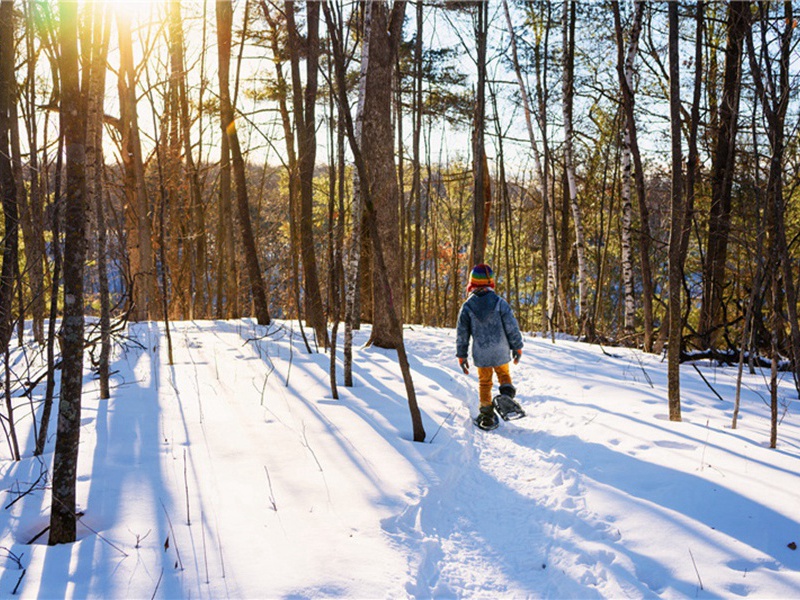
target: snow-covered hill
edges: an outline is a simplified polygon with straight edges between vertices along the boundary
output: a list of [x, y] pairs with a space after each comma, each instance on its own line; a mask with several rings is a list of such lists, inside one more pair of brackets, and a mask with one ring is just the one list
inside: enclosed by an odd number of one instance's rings
[[[340, 399], [331, 398], [327, 355], [306, 353], [294, 323], [280, 323], [266, 330], [246, 321], [173, 323], [174, 366], [167, 365], [163, 324], [142, 324], [130, 327], [132, 342], [116, 350], [113, 399], [100, 402], [93, 379], [87, 373], [79, 470], [80, 541], [71, 546], [46, 547], [46, 534], [31, 546], [26, 543], [48, 524], [49, 492], [38, 488], [19, 498], [41, 474], [42, 463], [31, 457], [30, 416], [18, 409], [25, 459], [13, 464], [4, 448], [0, 465], [3, 508], [0, 514], [0, 596], [7, 598], [18, 583], [21, 597], [63, 598], [485, 597], [580, 598], [605, 597], [800, 597], [800, 533], [800, 410], [791, 380], [784, 380], [778, 449], [768, 450], [769, 412], [765, 377], [746, 375], [739, 429], [730, 429], [735, 371], [702, 364], [701, 370], [722, 401], [689, 365], [682, 367], [683, 423], [666, 420], [666, 365], [655, 355], [527, 336], [522, 362], [511, 370], [528, 417], [487, 433], [473, 428], [469, 418], [477, 411], [477, 380], [456, 368], [454, 330], [409, 327], [406, 340], [428, 441], [414, 444], [402, 380], [393, 352], [360, 347], [355, 350], [355, 388], [339, 387]], [[52, 460], [52, 438], [43, 465]], [[368, 331], [362, 331], [355, 342], [364, 344]]]

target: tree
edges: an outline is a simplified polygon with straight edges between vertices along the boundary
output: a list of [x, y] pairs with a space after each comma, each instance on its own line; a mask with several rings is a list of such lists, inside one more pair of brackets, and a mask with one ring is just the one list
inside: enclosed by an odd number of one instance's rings
[[111, 350], [110, 329], [111, 312], [108, 270], [108, 247], [106, 227], [106, 214], [103, 176], [104, 172], [103, 144], [102, 144], [106, 66], [110, 32], [109, 12], [104, 4], [94, 3], [87, 8], [89, 13], [82, 43], [84, 68], [82, 85], [86, 98], [86, 155], [87, 207], [94, 209], [97, 233], [97, 261], [100, 307], [100, 336], [101, 347], [97, 365], [101, 399], [110, 398], [109, 380], [110, 374], [109, 360]]
[[[401, 341], [402, 331], [393, 327], [393, 320], [402, 320], [402, 255], [399, 242], [399, 201], [394, 151], [394, 133], [391, 116], [393, 76], [401, 35], [406, 1], [395, 1], [390, 12], [386, 1], [371, 2], [371, 18], [369, 30], [365, 30], [365, 38], [369, 35], [369, 64], [366, 74], [361, 142], [361, 151], [364, 158], [364, 172], [368, 178], [366, 184], [375, 207], [376, 229], [380, 244], [384, 250], [389, 287], [384, 286], [377, 275], [373, 276], [372, 296], [373, 300], [373, 326], [370, 343], [383, 348], [396, 348]], [[376, 252], [376, 240], [372, 238], [372, 249]]]
[[0, 348], [7, 349], [12, 333], [12, 310], [15, 276], [17, 271], [18, 251], [18, 225], [17, 182], [15, 181], [11, 161], [10, 138], [12, 106], [14, 99], [14, 66], [15, 60], [13, 2], [3, 1], [0, 5], [0, 189], [4, 218], [4, 233], [2, 263], [0, 274]]
[[[644, 327], [644, 349], [651, 352], [653, 341], [653, 291], [652, 272], [650, 262], [650, 230], [644, 169], [639, 148], [634, 109], [633, 64], [638, 47], [638, 39], [641, 27], [644, 4], [638, 0], [635, 4], [635, 14], [629, 41], [627, 53], [623, 59], [623, 41], [618, 2], [612, 2], [614, 14], [617, 43], [617, 70], [620, 83], [623, 111], [625, 118], [625, 128], [623, 146], [623, 161], [627, 160], [626, 156], [629, 148], [633, 164], [633, 177], [638, 200], [640, 223], [640, 262], [642, 278], [642, 303]], [[624, 275], [626, 290], [626, 329], [632, 329], [633, 325], [628, 319], [632, 318], [633, 296], [632, 261], [623, 254], [623, 270], [630, 273], [629, 278]], [[623, 214], [631, 209], [623, 193]], [[623, 178], [623, 185], [627, 184]], [[627, 225], [623, 224], [623, 231]]]
[[476, 43], [476, 55], [477, 77], [473, 118], [472, 145], [473, 157], [473, 227], [470, 263], [473, 265], [485, 262], [485, 252], [491, 208], [491, 198], [490, 179], [485, 147], [485, 122], [486, 102], [485, 97], [487, 72], [487, 53], [489, 18], [489, 2], [474, 2], [474, 32]]
[[562, 79], [562, 102], [565, 138], [564, 149], [565, 168], [569, 197], [575, 232], [575, 245], [578, 273], [579, 301], [579, 334], [593, 337], [593, 328], [589, 306], [589, 281], [588, 268], [585, 253], [585, 241], [582, 212], [578, 199], [574, 159], [573, 103], [574, 91], [575, 17], [575, 2], [565, 1], [563, 11], [562, 34], [564, 61], [564, 75]]
[[219, 59], [220, 114], [222, 135], [226, 137], [230, 149], [236, 189], [237, 208], [248, 275], [256, 319], [259, 324], [266, 325], [271, 322], [268, 307], [267, 292], [260, 266], [251, 219], [244, 160], [236, 127], [235, 113], [230, 94], [230, 70], [232, 27], [232, 0], [218, 0], [216, 4], [218, 58]]
[[[330, 35], [334, 58], [337, 91], [340, 116], [344, 122], [349, 143], [356, 167], [359, 172], [359, 180], [367, 214], [367, 223], [373, 238], [378, 281], [389, 301], [389, 306], [393, 307], [392, 290], [384, 254], [383, 241], [379, 234], [375, 203], [373, 199], [373, 190], [370, 186], [364, 157], [355, 134], [355, 130], [346, 94], [345, 67], [343, 44], [338, 35], [339, 29], [328, 2], [324, 2], [323, 8]], [[393, 309], [388, 315], [391, 329], [390, 334], [400, 342], [396, 347], [399, 363], [404, 381], [412, 423], [414, 442], [423, 442], [426, 436], [418, 405], [409, 364], [402, 336], [402, 325]]]
[[716, 346], [717, 334], [721, 326], [723, 295], [731, 219], [732, 190], [736, 163], [736, 139], [738, 128], [742, 73], [742, 63], [744, 40], [749, 21], [750, 3], [742, 1], [728, 3], [727, 36], [723, 88], [720, 102], [718, 131], [713, 131], [715, 144], [711, 172], [712, 195], [708, 223], [707, 247], [703, 269], [703, 294], [698, 328], [703, 346], [709, 348]]
[[669, 417], [671, 421], [681, 421], [680, 386], [680, 365], [682, 325], [681, 292], [683, 285], [683, 273], [680, 254], [683, 235], [684, 202], [682, 186], [683, 182], [681, 142], [680, 81], [678, 3], [673, 1], [668, 7], [669, 17], [670, 114], [671, 124], [672, 183], [671, 196], [671, 214], [669, 248], [669, 335], [668, 358], [668, 387]]
[[[295, 22], [295, 2], [288, 1], [284, 3], [288, 33], [288, 49], [291, 62], [292, 88], [292, 100], [298, 156], [297, 155], [300, 201], [300, 250], [304, 273], [306, 308], [306, 316], [323, 346], [327, 346], [327, 331], [318, 273], [313, 231], [313, 216], [314, 176], [317, 143], [315, 109], [318, 84], [319, 50], [319, 1], [306, 2], [307, 15], [306, 19], [307, 35], [302, 40]], [[300, 74], [300, 55], [306, 58], [305, 89]]]
[[128, 230], [129, 283], [132, 287], [133, 310], [130, 317], [135, 321], [148, 320], [156, 314], [156, 282], [152, 243], [151, 208], [145, 182], [145, 169], [142, 151], [137, 105], [137, 74], [134, 66], [130, 16], [119, 9], [116, 19], [119, 39], [120, 66], [118, 84], [120, 104], [121, 152], [125, 175], [124, 186], [126, 198], [126, 215]]
[[783, 327], [782, 304], [784, 295], [791, 334], [790, 346], [796, 386], [800, 389], [800, 326], [798, 322], [796, 289], [786, 239], [783, 170], [786, 148], [784, 127], [790, 99], [790, 62], [794, 22], [791, 2], [783, 2], [783, 30], [779, 34], [777, 66], [768, 49], [767, 31], [771, 28], [768, 5], [760, 4], [759, 10], [762, 51], [760, 55], [767, 64], [762, 68], [755, 46], [752, 29], [748, 29], [746, 39], [748, 55], [757, 96], [763, 109], [767, 124], [767, 132], [771, 151], [767, 185], [769, 252], [769, 270], [771, 282], [772, 328], [770, 339], [772, 357], [771, 390], [771, 404], [772, 426], [769, 447], [776, 448], [778, 411], [777, 386], [778, 338]]
[[78, 4], [64, 0], [60, 4], [60, 27], [62, 96], [60, 107], [60, 116], [64, 123], [66, 158], [66, 188], [64, 274], [64, 313], [61, 331], [62, 349], [62, 373], [56, 444], [53, 462], [52, 497], [49, 541], [50, 545], [75, 542], [76, 537], [76, 479], [80, 435], [81, 399], [83, 372], [84, 328], [84, 313], [83, 280], [87, 243], [85, 227], [87, 209], [85, 171], [86, 133], [86, 98], [80, 84], [78, 64]]

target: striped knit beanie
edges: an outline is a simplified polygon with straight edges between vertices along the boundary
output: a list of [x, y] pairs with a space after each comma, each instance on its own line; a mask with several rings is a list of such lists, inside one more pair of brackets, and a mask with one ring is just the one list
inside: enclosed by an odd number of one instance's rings
[[474, 266], [471, 272], [469, 284], [467, 289], [470, 292], [477, 288], [486, 287], [494, 288], [495, 284], [491, 267], [485, 264], [479, 264]]

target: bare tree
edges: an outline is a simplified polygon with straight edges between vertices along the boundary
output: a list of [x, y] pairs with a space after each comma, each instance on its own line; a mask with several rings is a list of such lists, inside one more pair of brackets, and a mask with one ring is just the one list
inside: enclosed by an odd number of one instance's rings
[[60, 112], [64, 125], [66, 160], [66, 185], [64, 275], [64, 313], [61, 331], [62, 349], [62, 373], [57, 434], [53, 463], [52, 498], [49, 541], [50, 545], [75, 542], [76, 537], [76, 480], [80, 433], [81, 399], [83, 374], [84, 318], [83, 278], [87, 244], [85, 227], [87, 210], [85, 172], [86, 132], [86, 116], [85, 95], [80, 85], [78, 63], [78, 4], [64, 0], [60, 4], [61, 81], [63, 85]]
[[717, 131], [712, 130], [714, 137], [714, 150], [711, 177], [712, 198], [708, 221], [708, 239], [703, 268], [703, 294], [698, 328], [704, 348], [715, 347], [721, 325], [723, 296], [731, 219], [733, 178], [736, 166], [736, 138], [738, 129], [742, 71], [742, 59], [744, 52], [744, 38], [749, 22], [750, 3], [741, 1], [728, 3], [727, 36], [725, 55], [724, 78], [719, 111], [719, 126]]
[[244, 160], [236, 127], [235, 113], [230, 94], [230, 70], [232, 27], [232, 0], [219, 0], [216, 4], [217, 32], [217, 42], [219, 62], [220, 111], [222, 133], [227, 139], [230, 148], [235, 182], [238, 214], [249, 281], [257, 322], [263, 325], [271, 323], [268, 307], [267, 292], [260, 266], [251, 219]]
[[671, 421], [681, 421], [680, 386], [680, 365], [682, 324], [681, 293], [683, 286], [683, 276], [680, 254], [683, 231], [684, 203], [682, 186], [683, 182], [681, 142], [680, 81], [678, 2], [671, 2], [668, 8], [669, 31], [670, 103], [672, 171], [671, 214], [669, 246], [669, 335], [668, 358], [668, 389], [669, 417]]
[[563, 7], [562, 42], [564, 61], [564, 74], [562, 80], [562, 104], [564, 120], [564, 132], [565, 136], [564, 153], [566, 177], [568, 185], [568, 191], [575, 232], [575, 248], [578, 272], [580, 335], [593, 336], [593, 328], [589, 306], [589, 277], [585, 251], [585, 240], [582, 211], [578, 198], [574, 159], [573, 99], [574, 95], [575, 27], [575, 2], [565, 1]]
[[[653, 292], [652, 271], [650, 261], [650, 243], [649, 210], [647, 204], [644, 169], [639, 148], [634, 107], [634, 92], [632, 79], [633, 63], [638, 46], [638, 38], [641, 28], [644, 2], [635, 2], [636, 11], [629, 41], [627, 56], [623, 58], [623, 43], [619, 12], [619, 2], [613, 2], [612, 6], [614, 13], [618, 55], [617, 68], [622, 98], [622, 105], [625, 117], [626, 126], [623, 150], [628, 146], [633, 163], [633, 170], [639, 210], [640, 242], [640, 263], [642, 279], [642, 304], [644, 332], [644, 349], [651, 352], [653, 343]], [[626, 315], [630, 309], [632, 296], [628, 296], [628, 303], [626, 307]], [[623, 197], [623, 211], [626, 211], [626, 201]], [[626, 328], [630, 325], [626, 318]]]
[[[287, 0], [284, 4], [288, 34], [288, 47], [291, 63], [292, 85], [292, 100], [298, 156], [297, 155], [300, 201], [300, 254], [303, 262], [307, 319], [315, 331], [317, 339], [323, 346], [327, 346], [327, 331], [319, 279], [313, 232], [313, 188], [317, 140], [315, 111], [318, 83], [319, 49], [319, 1], [306, 2], [306, 20], [307, 34], [302, 39], [295, 23], [295, 3]], [[302, 54], [306, 60], [305, 88], [300, 73], [300, 58]]]
[[137, 108], [137, 75], [134, 63], [130, 16], [119, 10], [116, 19], [119, 38], [120, 66], [118, 84], [120, 103], [120, 122], [122, 137], [121, 154], [125, 172], [126, 216], [128, 223], [128, 258], [130, 265], [129, 279], [133, 287], [133, 297], [134, 309], [131, 314], [133, 320], [138, 321], [152, 318], [157, 307], [155, 295], [156, 287], [152, 242], [151, 209], [147, 193]]
[[18, 217], [17, 186], [21, 183], [15, 182], [11, 160], [10, 138], [12, 107], [14, 101], [14, 68], [15, 62], [13, 2], [0, 2], [0, 189], [4, 218], [3, 260], [0, 275], [0, 348], [7, 349], [12, 333], [12, 311], [15, 275], [17, 271], [18, 251]]
[[[333, 49], [337, 91], [339, 103], [340, 116], [344, 121], [350, 147], [359, 176], [364, 203], [367, 213], [367, 221], [373, 240], [378, 279], [392, 307], [392, 290], [384, 257], [383, 241], [378, 231], [376, 208], [372, 197], [373, 191], [368, 181], [367, 171], [361, 148], [358, 143], [346, 94], [345, 67], [343, 44], [338, 35], [339, 29], [329, 3], [325, 2], [323, 6]], [[414, 441], [421, 442], [425, 440], [425, 432], [417, 400], [402, 334], [402, 325], [393, 309], [388, 315], [392, 329], [391, 334], [400, 341], [396, 348], [399, 362], [405, 385], [412, 423]]]
[[100, 329], [101, 347], [97, 366], [99, 375], [100, 397], [107, 400], [110, 396], [109, 382], [110, 334], [110, 302], [105, 199], [103, 146], [102, 142], [106, 72], [106, 62], [110, 37], [110, 13], [103, 3], [94, 3], [87, 7], [88, 16], [82, 44], [84, 69], [82, 86], [86, 96], [86, 155], [87, 207], [94, 208], [97, 234], [97, 262], [100, 308]]
[[487, 53], [489, 18], [489, 2], [474, 2], [473, 7], [474, 32], [476, 44], [477, 81], [475, 95], [472, 138], [473, 162], [473, 227], [470, 260], [471, 265], [485, 262], [485, 252], [491, 208], [491, 198], [490, 181], [485, 146], [485, 129], [487, 61]]

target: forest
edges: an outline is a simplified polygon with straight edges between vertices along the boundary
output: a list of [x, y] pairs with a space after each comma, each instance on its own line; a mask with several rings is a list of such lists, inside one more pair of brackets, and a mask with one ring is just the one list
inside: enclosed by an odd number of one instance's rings
[[[606, 346], [623, 345], [666, 356], [670, 367], [669, 416], [680, 421], [680, 363], [702, 355], [744, 369], [764, 364], [771, 372], [773, 415], [777, 419], [777, 374], [788, 371], [800, 390], [800, 325], [797, 292], [800, 259], [798, 62], [797, 8], [790, 2], [632, 2], [456, 1], [278, 2], [271, 0], [115, 1], [3, 0], [0, 4], [0, 191], [3, 205], [0, 340], [5, 351], [5, 434], [13, 448], [12, 400], [48, 378], [36, 452], [42, 453], [54, 396], [60, 397], [54, 473], [54, 524], [59, 514], [72, 526], [51, 528], [51, 543], [74, 539], [74, 469], [57, 465], [77, 453], [82, 373], [86, 349], [107, 398], [110, 348], [129, 322], [251, 318], [264, 325], [275, 319], [298, 320], [308, 352], [336, 352], [337, 331], [343, 326], [345, 386], [349, 375], [353, 329], [371, 323], [370, 345], [397, 350], [413, 416], [416, 406], [403, 343], [403, 326], [454, 327], [472, 265], [489, 263], [523, 330], [572, 336]], [[9, 367], [9, 349], [16, 339], [46, 354], [50, 368], [36, 380]], [[22, 340], [25, 322], [32, 327], [33, 341]], [[55, 390], [53, 369], [61, 370], [60, 390]]]

